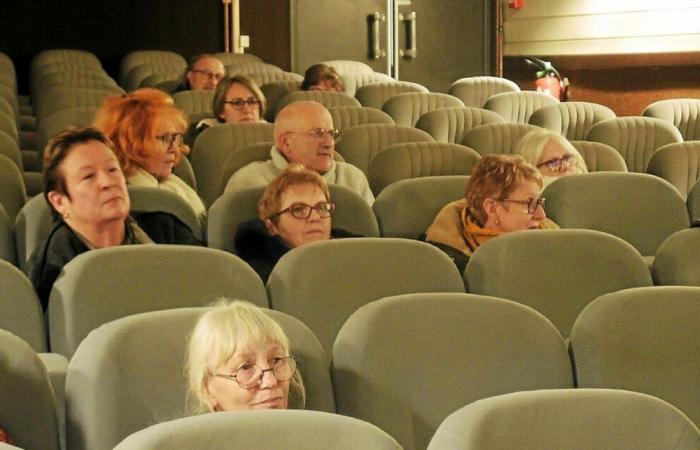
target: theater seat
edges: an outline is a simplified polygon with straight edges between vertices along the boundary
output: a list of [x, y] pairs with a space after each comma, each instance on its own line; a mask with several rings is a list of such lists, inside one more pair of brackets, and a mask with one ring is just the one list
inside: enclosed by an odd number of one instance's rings
[[545, 106], [557, 104], [560, 101], [553, 97], [540, 92], [530, 91], [522, 91], [518, 92], [504, 92], [491, 96], [486, 102], [482, 108], [493, 111], [501, 115], [508, 122], [522, 124], [527, 124], [532, 114], [539, 109]]
[[277, 107], [277, 112], [281, 111], [286, 106], [292, 103], [300, 101], [311, 101], [320, 103], [327, 108], [334, 106], [362, 106], [355, 98], [343, 93], [324, 91], [296, 91], [288, 94], [278, 102]]
[[700, 139], [700, 99], [689, 99], [670, 99], [657, 101], [647, 106], [641, 115], [648, 117], [657, 118], [669, 122], [679, 130], [684, 140], [688, 141]]
[[583, 140], [592, 125], [603, 120], [612, 119], [616, 117], [615, 113], [609, 108], [603, 105], [587, 102], [564, 102], [541, 107], [532, 113], [527, 123], [539, 126], [561, 135], [570, 140]]
[[416, 128], [421, 129], [427, 132], [438, 142], [461, 143], [466, 133], [473, 128], [481, 125], [493, 123], [504, 123], [505, 119], [497, 113], [479, 108], [471, 107], [446, 107], [427, 112], [421, 115], [416, 123]]
[[589, 172], [608, 171], [627, 172], [627, 167], [625, 161], [619, 153], [613, 148], [606, 144], [597, 142], [583, 141], [569, 141], [583, 157]]
[[13, 223], [19, 211], [26, 201], [26, 190], [22, 174], [16, 163], [5, 156], [0, 154], [0, 204], [5, 210], [11, 223]]
[[698, 249], [700, 245], [700, 228], [696, 227], [679, 231], [671, 235], [659, 246], [651, 269], [655, 284], [660, 285], [669, 285], [700, 286], [700, 253]]
[[504, 78], [488, 76], [476, 76], [458, 79], [454, 82], [447, 93], [461, 99], [466, 106], [471, 107], [482, 108], [486, 101], [492, 96], [498, 93], [505, 92], [519, 92], [521, 88], [514, 82]]
[[428, 89], [421, 85], [416, 83], [404, 81], [385, 81], [367, 84], [357, 89], [354, 95], [363, 106], [377, 109], [381, 109], [383, 104], [392, 97], [401, 93], [416, 92], [428, 93]]
[[700, 178], [700, 141], [688, 141], [669, 144], [663, 146], [653, 153], [649, 160], [647, 167], [647, 173], [655, 175], [665, 179], [675, 186], [685, 199], [693, 186]]
[[371, 123], [388, 124], [395, 124], [393, 119], [389, 115], [378, 109], [366, 107], [348, 106], [336, 106], [328, 108], [332, 117], [334, 127], [343, 130], [347, 129], [353, 126]]
[[412, 127], [415, 125], [421, 115], [429, 111], [445, 107], [462, 107], [465, 105], [457, 98], [447, 94], [427, 92], [409, 92], [395, 95], [388, 99], [382, 106], [382, 110], [388, 114], [393, 118], [397, 125]]
[[493, 154], [512, 154], [521, 138], [529, 132], [540, 128], [533, 125], [524, 124], [508, 123], [494, 123], [477, 126], [468, 131], [465, 135], [462, 144], [474, 149], [482, 156]]
[[0, 329], [11, 332], [21, 338], [31, 346], [35, 352], [46, 352], [48, 348], [42, 308], [35, 291], [27, 277], [14, 266], [6, 261], [0, 261], [0, 289], [3, 294], [0, 297]]

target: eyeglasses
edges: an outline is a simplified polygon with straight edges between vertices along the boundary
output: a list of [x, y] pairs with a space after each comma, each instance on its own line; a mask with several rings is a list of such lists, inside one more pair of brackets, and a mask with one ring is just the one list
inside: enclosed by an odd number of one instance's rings
[[208, 70], [202, 70], [190, 69], [190, 71], [196, 73], [204, 75], [209, 80], [214, 79], [218, 82], [222, 80], [225, 75], [225, 74], [218, 73], [214, 73]]
[[343, 132], [338, 129], [315, 128], [306, 132], [290, 131], [286, 133], [297, 133], [306, 134], [314, 138], [318, 139], [322, 139], [327, 136], [337, 142], [341, 139]]
[[258, 99], [253, 97], [247, 98], [249, 99], [235, 98], [223, 102], [226, 104], [230, 104], [234, 110], [241, 110], [247, 105], [254, 107], [259, 106], [262, 102]]
[[175, 143], [178, 147], [182, 144], [183, 140], [183, 133], [178, 132], [176, 133], [167, 133], [156, 137], [167, 150]]
[[564, 157], [551, 159], [542, 163], [537, 164], [536, 167], [539, 168], [546, 165], [550, 170], [556, 172], [560, 171], [564, 169], [564, 164], [566, 164], [567, 168], [570, 167], [576, 163], [576, 156], [573, 154], [567, 154], [563, 156]]
[[297, 367], [295, 359], [291, 356], [284, 356], [286, 357], [274, 358], [271, 368], [266, 369], [262, 369], [256, 365], [245, 363], [232, 374], [224, 374], [216, 373], [212, 376], [235, 380], [241, 388], [248, 390], [253, 389], [261, 383], [265, 373], [271, 371], [278, 382], [284, 382], [288, 381], [294, 376]]
[[335, 208], [335, 204], [331, 202], [320, 202], [313, 206], [303, 203], [294, 203], [289, 207], [271, 216], [270, 219], [273, 219], [285, 213], [289, 212], [294, 218], [305, 220], [309, 218], [312, 210], [315, 210], [321, 218], [330, 218]]
[[546, 198], [541, 197], [539, 198], [529, 198], [525, 200], [500, 199], [497, 201], [515, 203], [527, 206], [527, 214], [534, 214], [538, 206], [545, 207]]

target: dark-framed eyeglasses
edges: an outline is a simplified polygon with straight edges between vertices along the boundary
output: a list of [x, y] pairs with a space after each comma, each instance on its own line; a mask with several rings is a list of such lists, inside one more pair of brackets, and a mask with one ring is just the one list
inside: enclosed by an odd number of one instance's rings
[[502, 199], [497, 200], [503, 202], [515, 203], [520, 204], [526, 206], [528, 214], [534, 214], [536, 211], [538, 206], [545, 207], [546, 198], [540, 197], [538, 198], [529, 198], [524, 200]]
[[336, 142], [340, 140], [343, 134], [342, 130], [338, 129], [314, 128], [306, 132], [300, 131], [289, 131], [287, 133], [306, 134], [316, 139], [322, 139], [328, 136]]
[[290, 380], [296, 372], [297, 365], [293, 356], [289, 356], [274, 358], [271, 368], [266, 369], [262, 369], [256, 365], [246, 363], [237, 369], [235, 373], [231, 374], [216, 373], [211, 376], [225, 378], [231, 380], [235, 380], [241, 388], [248, 390], [252, 389], [261, 384], [263, 376], [267, 372], [272, 372], [278, 382], [285, 382]]
[[247, 99], [239, 98], [234, 98], [230, 100], [224, 101], [225, 104], [231, 105], [233, 109], [237, 110], [241, 110], [247, 105], [253, 107], [257, 107], [261, 104], [260, 100], [254, 97], [251, 97]]
[[313, 206], [305, 203], [298, 202], [293, 204], [287, 208], [271, 216], [270, 219], [273, 219], [285, 213], [290, 213], [295, 218], [305, 220], [310, 217], [312, 210], [315, 210], [321, 218], [330, 218], [335, 208], [335, 204], [331, 202], [320, 202]]
[[213, 79], [217, 81], [218, 82], [222, 80], [224, 78], [225, 74], [219, 73], [215, 73], [208, 70], [204, 70], [190, 69], [191, 72], [201, 74], [205, 76], [208, 80], [212, 80]]
[[552, 171], [556, 172], [560, 171], [564, 169], [564, 164], [568, 168], [575, 164], [577, 159], [575, 154], [567, 154], [559, 158], [554, 158], [536, 165], [537, 169], [541, 167], [546, 166]]
[[179, 132], [174, 133], [168, 133], [161, 135], [155, 137], [157, 138], [164, 147], [164, 148], [169, 149], [174, 143], [178, 146], [182, 145], [183, 139], [183, 133]]

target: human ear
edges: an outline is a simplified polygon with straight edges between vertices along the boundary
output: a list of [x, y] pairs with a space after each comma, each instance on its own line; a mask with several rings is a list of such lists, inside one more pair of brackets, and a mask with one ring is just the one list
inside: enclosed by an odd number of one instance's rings
[[66, 196], [57, 191], [53, 190], [48, 192], [47, 197], [49, 202], [58, 213], [64, 216], [66, 212]]
[[278, 140], [277, 145], [278, 150], [288, 159], [289, 154], [292, 146], [290, 133], [284, 133], [279, 136]]
[[270, 235], [274, 236], [280, 233], [279, 232], [275, 223], [270, 219], [264, 219], [264, 222], [267, 229]]
[[209, 380], [208, 378], [204, 380], [204, 387], [203, 392], [205, 399], [205, 401], [212, 411], [216, 411], [219, 410], [219, 403], [215, 395], [211, 392], [209, 384]]
[[485, 213], [486, 213], [487, 219], [493, 219], [497, 224], [499, 220], [498, 217], [498, 203], [495, 199], [488, 198], [483, 201], [482, 207]]

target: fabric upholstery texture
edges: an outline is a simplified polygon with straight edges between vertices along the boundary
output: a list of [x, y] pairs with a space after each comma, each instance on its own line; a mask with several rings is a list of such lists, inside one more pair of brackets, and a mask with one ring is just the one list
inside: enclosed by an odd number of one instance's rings
[[15, 225], [10, 220], [2, 205], [0, 205], [0, 260], [6, 261], [11, 264], [17, 266], [17, 259], [16, 248], [13, 229]]
[[388, 124], [394, 124], [394, 120], [389, 115], [378, 109], [366, 107], [348, 106], [336, 106], [328, 108], [333, 120], [333, 127], [344, 130], [353, 126], [371, 123]]
[[281, 99], [277, 105], [277, 112], [281, 111], [286, 106], [292, 103], [300, 101], [312, 101], [320, 103], [327, 108], [334, 106], [361, 106], [359, 102], [352, 96], [342, 93], [323, 91], [294, 91], [296, 92], [291, 92]]
[[459, 273], [449, 257], [436, 248], [426, 243], [386, 238], [356, 238], [317, 242], [293, 249], [282, 257], [273, 270], [267, 284], [271, 306], [300, 319], [314, 331], [329, 356], [335, 337], [345, 320], [360, 306], [385, 296], [417, 292], [464, 292], [464, 286]]
[[668, 237], [658, 248], [651, 269], [655, 284], [664, 285], [671, 285], [700, 286], [700, 254], [698, 250], [700, 243], [700, 228], [696, 227], [679, 231]]
[[688, 194], [686, 202], [688, 209], [690, 215], [691, 223], [697, 226], [700, 222], [700, 180], [698, 180], [693, 186]]
[[652, 282], [646, 262], [631, 245], [612, 235], [592, 230], [528, 230], [504, 234], [481, 245], [470, 258], [464, 274], [468, 292], [507, 298], [532, 307], [547, 317], [558, 329], [563, 337], [568, 337], [577, 316], [585, 306], [602, 294], [632, 287], [651, 286]]
[[474, 127], [465, 134], [462, 144], [474, 149], [482, 156], [493, 154], [512, 154], [521, 138], [530, 131], [538, 129], [536, 126], [527, 124], [505, 123], [492, 123]]
[[572, 332], [570, 345], [576, 369], [577, 387], [623, 389], [641, 392], [658, 397], [672, 404], [685, 413], [697, 426], [700, 422], [700, 396], [697, 388], [698, 374], [700, 370], [700, 345], [698, 321], [700, 314], [700, 287], [661, 286], [649, 288], [630, 289], [601, 296], [589, 305], [577, 319]]
[[457, 80], [452, 84], [448, 92], [449, 94], [457, 97], [467, 106], [481, 108], [490, 97], [498, 93], [507, 92], [519, 92], [520, 88], [517, 84], [510, 80], [503, 78], [488, 76], [476, 76], [472, 77], [468, 77]]
[[630, 243], [644, 256], [652, 256], [663, 241], [673, 233], [689, 226], [688, 212], [683, 197], [671, 184], [660, 178], [647, 174], [608, 172], [601, 172], [561, 177], [549, 185], [541, 195], [548, 200], [545, 209], [549, 218], [563, 228], [582, 228], [603, 231], [619, 237]]
[[480, 125], [495, 123], [504, 123], [505, 119], [495, 112], [473, 107], [446, 107], [427, 112], [421, 115], [416, 123], [416, 127], [429, 133], [437, 142], [461, 143], [466, 133], [471, 129]]
[[368, 73], [370, 72], [344, 72], [340, 77], [344, 86], [344, 91], [346, 94], [354, 96], [357, 91], [357, 89], [370, 84], [379, 83], [392, 83], [397, 81], [385, 74], [376, 72]]
[[684, 140], [688, 141], [700, 139], [700, 99], [669, 99], [657, 101], [651, 104], [646, 107], [642, 114], [643, 116], [661, 119], [673, 124], [680, 132]]
[[381, 109], [383, 104], [392, 97], [401, 93], [416, 92], [421, 92], [425, 93], [429, 92], [427, 88], [419, 84], [405, 81], [385, 81], [372, 83], [359, 87], [356, 91], [354, 95], [363, 106], [377, 109]]
[[603, 105], [587, 102], [575, 102], [563, 102], [551, 105], [544, 106], [532, 113], [529, 119], [528, 123], [547, 129], [563, 136], [570, 140], [583, 140], [592, 125], [603, 120], [616, 118], [616, 114], [609, 108]]
[[365, 420], [380, 427], [396, 438], [405, 450], [424, 449], [443, 419], [460, 407], [478, 399], [515, 391], [550, 388], [573, 388], [572, 369], [564, 341], [549, 321], [531, 308], [507, 300], [471, 294], [426, 293], [396, 296], [375, 301], [360, 308], [346, 321], [339, 333], [333, 349], [333, 380], [338, 412]]
[[676, 143], [668, 144], [658, 149], [651, 157], [647, 166], [647, 172], [665, 179], [675, 186], [684, 198], [685, 198], [692, 187], [700, 178], [700, 141], [689, 141]]
[[461, 145], [442, 142], [412, 142], [391, 145], [378, 153], [371, 160], [368, 172], [368, 178], [373, 191], [377, 195], [385, 188], [391, 184], [403, 179], [431, 176], [462, 175], [469, 175], [480, 159], [480, 155], [470, 148]]
[[574, 450], [613, 448], [619, 450], [648, 450], [665, 449], [690, 450], [700, 447], [700, 433], [688, 418], [670, 404], [654, 397], [634, 392], [599, 389], [557, 389], [512, 393], [477, 401], [453, 413], [443, 422], [428, 446], [428, 450], [498, 450], [515, 449], [528, 450], [564, 448]]
[[35, 352], [46, 352], [48, 348], [42, 308], [37, 295], [27, 277], [14, 266], [6, 261], [0, 261], [0, 303], [0, 329], [11, 332], [22, 339], [33, 348]]
[[493, 95], [486, 102], [482, 108], [496, 112], [504, 117], [507, 122], [523, 124], [527, 124], [530, 117], [533, 113], [542, 107], [559, 103], [559, 101], [553, 97], [540, 92], [530, 91], [522, 91], [518, 92], [504, 92]]
[[4, 209], [11, 223], [13, 223], [18, 213], [26, 201], [26, 191], [22, 174], [14, 161], [3, 155], [0, 155], [0, 204]]
[[575, 141], [569, 141], [579, 152], [583, 157], [589, 172], [607, 171], [628, 172], [626, 162], [619, 153], [609, 145], [597, 142], [583, 141]]
[[415, 125], [421, 115], [429, 111], [444, 107], [462, 107], [465, 105], [458, 98], [448, 94], [429, 92], [408, 92], [395, 95], [386, 100], [381, 109], [393, 118], [397, 125], [412, 127]]
[[120, 63], [118, 80], [120, 86], [127, 87], [127, 79], [130, 71], [138, 65], [146, 63], [161, 62], [175, 68], [181, 68], [183, 75], [187, 65], [186, 60], [180, 55], [174, 52], [158, 50], [144, 50], [140, 51], [134, 51], [127, 54], [123, 57]]
[[645, 172], [649, 160], [654, 152], [664, 145], [683, 141], [682, 137], [679, 131], [671, 124], [663, 120], [647, 117], [619, 117], [619, 118], [604, 120], [593, 125], [589, 130], [586, 136], [586, 140], [605, 143], [616, 149], [625, 159], [629, 172]]

